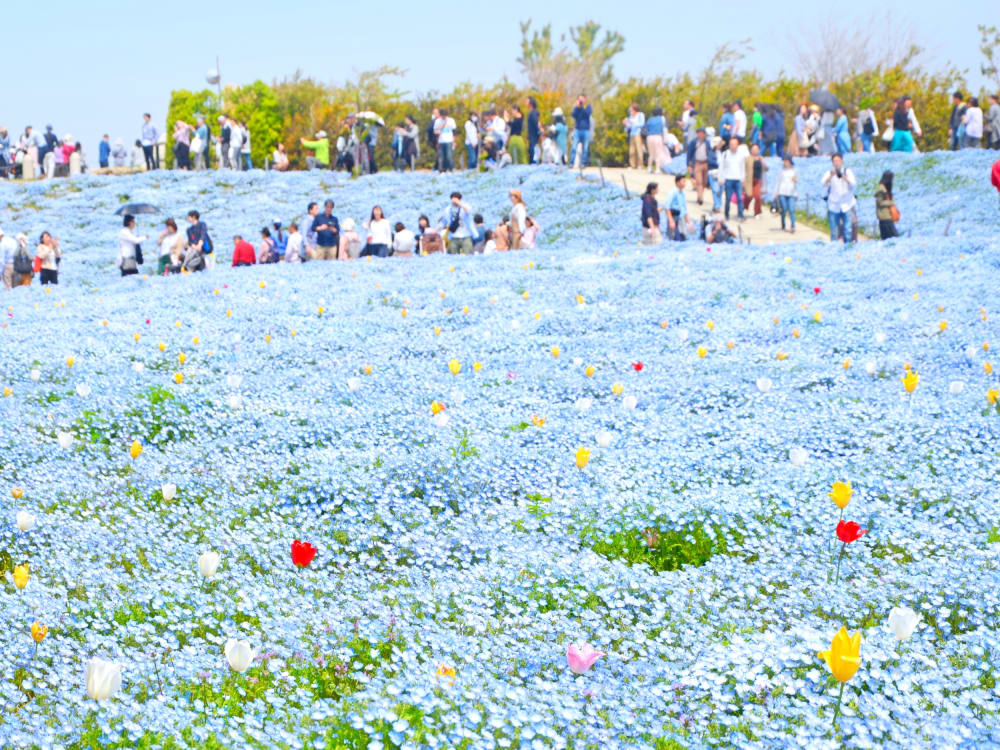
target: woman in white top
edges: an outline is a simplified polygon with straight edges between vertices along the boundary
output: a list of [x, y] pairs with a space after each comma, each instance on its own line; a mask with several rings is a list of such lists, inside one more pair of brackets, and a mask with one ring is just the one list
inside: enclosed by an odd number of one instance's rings
[[795, 205], [797, 193], [797, 173], [791, 156], [786, 155], [783, 160], [783, 166], [774, 198], [779, 202], [781, 214], [781, 230], [786, 231], [786, 216], [790, 217], [790, 233], [795, 233]]
[[983, 113], [978, 101], [978, 97], [971, 97], [965, 114], [963, 118], [963, 122], [965, 126], [965, 148], [978, 148], [983, 134]]
[[137, 248], [141, 242], [146, 241], [147, 236], [138, 236], [134, 234], [135, 218], [130, 214], [126, 214], [123, 219], [123, 226], [119, 234], [119, 250], [116, 265], [121, 270], [121, 277], [138, 274]]
[[179, 231], [176, 223], [171, 217], [165, 221], [165, 228], [161, 232], [157, 242], [159, 247], [159, 257], [157, 269], [157, 275], [162, 275], [168, 268], [172, 274], [180, 271], [180, 264], [183, 258], [183, 251], [186, 244], [186, 237], [184, 233]]
[[372, 255], [379, 257], [388, 257], [392, 239], [392, 228], [389, 222], [385, 217], [381, 206], [375, 205], [372, 210], [369, 220], [363, 224], [369, 231], [368, 243], [362, 251], [360, 256]]
[[521, 239], [527, 228], [527, 210], [520, 190], [516, 189], [510, 189], [509, 194], [512, 205], [512, 209], [510, 215], [510, 227], [511, 249], [522, 249]]

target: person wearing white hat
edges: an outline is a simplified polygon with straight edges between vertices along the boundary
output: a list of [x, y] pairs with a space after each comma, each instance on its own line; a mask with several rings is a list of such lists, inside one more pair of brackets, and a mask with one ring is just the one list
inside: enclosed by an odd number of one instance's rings
[[17, 241], [12, 237], [6, 236], [2, 228], [0, 228], [0, 256], [2, 256], [2, 276], [4, 288], [9, 290], [13, 287], [14, 273], [13, 263], [17, 248]]
[[300, 138], [300, 144], [305, 148], [314, 152], [313, 154], [306, 157], [307, 169], [314, 169], [319, 168], [328, 169], [330, 164], [329, 159], [329, 140], [325, 130], [321, 130], [316, 133], [315, 140], [307, 140], [304, 138]]

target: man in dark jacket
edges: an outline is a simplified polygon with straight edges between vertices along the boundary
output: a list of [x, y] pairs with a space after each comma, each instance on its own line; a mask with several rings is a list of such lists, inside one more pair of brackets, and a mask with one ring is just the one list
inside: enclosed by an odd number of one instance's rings
[[774, 106], [767, 106], [764, 112], [761, 132], [763, 145], [762, 154], [783, 157], [784, 133], [784, 124], [783, 117], [779, 109]]
[[572, 112], [575, 127], [574, 134], [574, 144], [573, 149], [574, 155], [571, 159], [572, 164], [575, 160], [575, 152], [577, 143], [582, 147], [581, 156], [581, 166], [589, 166], [589, 155], [592, 138], [592, 127], [591, 123], [592, 109], [585, 94], [579, 94]]
[[315, 218], [312, 229], [316, 234], [317, 251], [316, 258], [320, 260], [337, 260], [339, 245], [339, 222], [337, 217], [333, 215], [334, 201], [327, 198], [324, 204], [324, 212]]
[[534, 97], [527, 97], [528, 110], [527, 121], [528, 147], [528, 152], [529, 163], [537, 163], [535, 155], [536, 149], [540, 136], [540, 117], [537, 103]]
[[962, 141], [959, 137], [959, 128], [961, 127], [963, 118], [966, 112], [966, 105], [964, 104], [962, 92], [956, 91], [953, 95], [953, 106], [949, 120], [949, 126], [948, 133], [950, 141], [950, 146], [952, 150], [959, 150], [963, 145]]
[[715, 150], [711, 146], [707, 138], [706, 129], [700, 126], [696, 132], [696, 137], [687, 145], [687, 161], [689, 174], [693, 177], [697, 193], [697, 201], [700, 206], [703, 202], [703, 193], [708, 184], [708, 170], [718, 168], [718, 161]]

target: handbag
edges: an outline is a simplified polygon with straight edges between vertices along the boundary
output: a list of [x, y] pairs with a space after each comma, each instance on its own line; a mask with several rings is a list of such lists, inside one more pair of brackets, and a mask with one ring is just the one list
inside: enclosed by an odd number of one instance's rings
[[135, 261], [137, 265], [142, 265], [144, 261], [141, 246], [140, 244], [136, 244], [135, 249]]
[[890, 218], [892, 222], [899, 222], [901, 218], [901, 214], [899, 210], [895, 204], [890, 206]]
[[887, 143], [892, 142], [894, 135], [894, 129], [891, 125], [883, 131], [882, 140]]
[[204, 144], [200, 137], [196, 136], [192, 139], [190, 144], [189, 151], [195, 153], [199, 153], [203, 150]]
[[42, 269], [42, 264], [43, 262], [41, 256], [36, 256], [33, 261], [32, 270], [33, 273], [39, 273]]
[[138, 269], [135, 258], [131, 257], [127, 257], [122, 260], [121, 270], [124, 272], [128, 272], [130, 273], [137, 272]]
[[34, 271], [34, 264], [30, 256], [26, 253], [22, 251], [14, 256], [13, 265], [14, 272], [21, 275], [32, 274]]

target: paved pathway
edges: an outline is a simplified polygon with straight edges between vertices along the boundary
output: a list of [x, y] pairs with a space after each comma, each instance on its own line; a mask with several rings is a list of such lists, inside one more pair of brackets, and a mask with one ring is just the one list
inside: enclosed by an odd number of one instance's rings
[[[762, 245], [793, 242], [806, 242], [818, 239], [828, 241], [829, 233], [799, 223], [794, 234], [781, 231], [780, 214], [770, 214], [767, 204], [759, 219], [750, 218], [750, 213], [746, 212], [747, 218], [741, 225], [732, 216], [731, 225], [735, 231], [740, 226], [744, 240], [753, 244]], [[659, 197], [661, 205], [673, 190], [673, 175], [663, 174], [655, 176], [644, 170], [603, 167], [604, 180], [610, 185], [623, 189], [623, 178], [631, 194], [636, 197], [636, 217], [639, 213], [638, 196], [644, 192], [649, 181], [656, 181], [660, 184]], [[689, 179], [686, 193], [689, 214], [696, 225], [703, 215], [711, 216], [711, 192], [705, 189], [705, 206], [697, 205], [693, 180]], [[595, 167], [584, 169], [584, 175], [592, 179], [599, 178], [599, 170]], [[766, 204], [770, 196], [764, 196]]]

